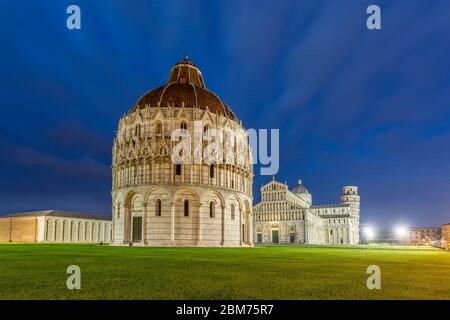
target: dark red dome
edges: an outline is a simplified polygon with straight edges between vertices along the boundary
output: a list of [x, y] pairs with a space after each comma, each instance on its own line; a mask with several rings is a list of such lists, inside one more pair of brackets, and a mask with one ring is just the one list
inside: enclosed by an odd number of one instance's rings
[[143, 108], [147, 105], [151, 107], [165, 106], [168, 104], [175, 107], [181, 107], [181, 106], [204, 109], [208, 108], [213, 113], [217, 112], [233, 120], [237, 120], [236, 116], [230, 108], [224, 104], [218, 96], [206, 88], [201, 72], [186, 56], [185, 59], [176, 64], [171, 70], [166, 84], [150, 91], [143, 95], [137, 102], [132, 111]]

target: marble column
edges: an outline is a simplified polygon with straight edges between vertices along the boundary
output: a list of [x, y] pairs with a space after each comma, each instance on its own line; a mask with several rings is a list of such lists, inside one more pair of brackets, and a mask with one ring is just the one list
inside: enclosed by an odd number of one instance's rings
[[225, 237], [226, 227], [226, 219], [225, 213], [226, 205], [222, 205], [221, 207], [222, 211], [222, 231], [221, 229], [222, 235], [222, 239], [221, 243], [223, 247], [224, 246], [226, 241]]
[[171, 202], [171, 241], [171, 245], [175, 246], [175, 203], [173, 202]]

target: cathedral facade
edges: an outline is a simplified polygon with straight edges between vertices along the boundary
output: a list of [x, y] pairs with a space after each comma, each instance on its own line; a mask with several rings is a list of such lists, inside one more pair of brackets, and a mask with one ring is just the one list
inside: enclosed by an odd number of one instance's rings
[[313, 205], [312, 196], [300, 180], [297, 186], [290, 191], [288, 185], [273, 180], [261, 187], [261, 201], [253, 207], [254, 221], [254, 243], [298, 244], [338, 245], [343, 244], [359, 244], [360, 197], [356, 186], [343, 186], [339, 204], [329, 205]]
[[[171, 68], [167, 83], [144, 94], [131, 109], [120, 119], [113, 146], [112, 177], [113, 245], [168, 246], [253, 246], [252, 194], [253, 172], [250, 149], [243, 126], [231, 109], [215, 94], [206, 88], [201, 71], [186, 57]], [[203, 159], [204, 152], [214, 141], [216, 147], [222, 146], [227, 150], [226, 161], [209, 160]], [[172, 134], [179, 129], [183, 137], [199, 131], [199, 141], [187, 139], [187, 153], [183, 148], [179, 149], [180, 143]], [[221, 139], [212, 138], [215, 131], [225, 132]], [[181, 162], [174, 161], [174, 154], [182, 158]], [[241, 148], [234, 147], [241, 142]], [[232, 131], [235, 135], [227, 134]]]

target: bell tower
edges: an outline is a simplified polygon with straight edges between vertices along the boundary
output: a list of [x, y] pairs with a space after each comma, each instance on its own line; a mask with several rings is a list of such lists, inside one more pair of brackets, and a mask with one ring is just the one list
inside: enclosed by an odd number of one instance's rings
[[360, 213], [360, 197], [358, 193], [358, 186], [344, 186], [342, 189], [342, 193], [340, 197], [341, 204], [348, 205], [349, 209], [350, 216], [353, 222], [351, 227], [353, 240], [354, 245], [359, 243], [359, 235]]

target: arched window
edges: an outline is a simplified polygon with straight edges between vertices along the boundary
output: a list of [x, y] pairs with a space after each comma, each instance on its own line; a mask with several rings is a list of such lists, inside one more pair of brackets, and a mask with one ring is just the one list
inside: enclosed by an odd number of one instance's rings
[[138, 124], [137, 126], [136, 124], [135, 131], [135, 136], [140, 137], [140, 130], [141, 132], [140, 124]]
[[184, 216], [187, 216], [185, 217], [189, 216], [189, 202], [190, 201], [186, 200], [184, 202]]
[[235, 205], [233, 204], [231, 204], [231, 219], [234, 220], [235, 218]]
[[159, 199], [157, 199], [155, 205], [155, 215], [157, 216], [161, 216], [161, 200]]
[[215, 172], [215, 166], [216, 165], [212, 164], [210, 166], [210, 178], [214, 178]]
[[156, 134], [162, 134], [162, 126], [161, 122], [157, 121], [159, 122], [156, 122], [155, 127], [156, 125]]
[[212, 200], [210, 203], [210, 209], [209, 207], [210, 214], [210, 218], [214, 218], [215, 216], [215, 204]]
[[203, 129], [203, 132], [206, 133], [209, 129], [209, 125], [205, 125]]
[[177, 176], [181, 175], [181, 164], [177, 164], [175, 165], [176, 167], [176, 174]]
[[181, 121], [180, 128], [183, 129], [187, 130], [187, 123], [183, 121], [182, 123]]

